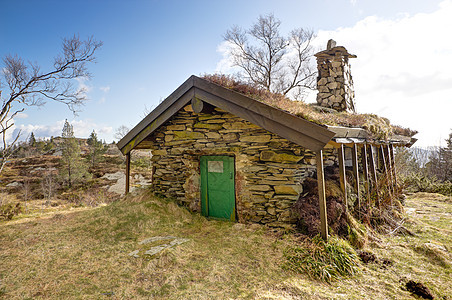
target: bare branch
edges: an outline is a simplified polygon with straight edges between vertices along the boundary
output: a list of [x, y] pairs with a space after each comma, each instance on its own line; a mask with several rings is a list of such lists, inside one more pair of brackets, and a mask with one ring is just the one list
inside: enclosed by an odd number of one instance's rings
[[311, 67], [311, 61], [313, 49], [310, 43], [314, 36], [313, 31], [301, 28], [293, 30], [288, 37], [282, 36], [279, 30], [281, 23], [273, 14], [264, 16], [260, 16], [257, 21], [250, 29], [246, 31], [236, 25], [226, 32], [223, 38], [232, 45], [230, 53], [234, 65], [239, 67], [242, 71], [242, 76], [251, 83], [270, 91], [287, 95], [293, 91], [299, 93], [304, 89], [313, 89], [316, 76], [316, 69]]
[[[47, 72], [42, 72], [40, 66], [32, 63], [26, 64], [23, 59], [15, 55], [7, 55], [3, 60], [4, 66], [2, 69], [2, 75], [8, 89], [6, 97], [2, 98], [0, 92], [0, 98], [2, 101], [2, 105], [0, 109], [0, 124], [3, 141], [3, 148], [2, 153], [4, 159], [5, 153], [17, 140], [18, 136], [16, 136], [13, 142], [8, 145], [6, 143], [6, 132], [14, 125], [13, 118], [18, 113], [23, 111], [25, 106], [35, 106], [44, 105], [46, 100], [51, 100], [65, 104], [75, 115], [87, 99], [85, 91], [81, 88], [77, 88], [75, 79], [82, 78], [90, 78], [91, 74], [88, 71], [87, 64], [95, 61], [95, 52], [102, 46], [102, 42], [96, 41], [91, 37], [86, 40], [81, 40], [78, 36], [74, 35], [73, 37], [63, 40], [62, 47], [62, 53], [54, 59], [53, 69]], [[13, 109], [14, 105], [19, 107]], [[16, 111], [12, 115], [11, 111]]]

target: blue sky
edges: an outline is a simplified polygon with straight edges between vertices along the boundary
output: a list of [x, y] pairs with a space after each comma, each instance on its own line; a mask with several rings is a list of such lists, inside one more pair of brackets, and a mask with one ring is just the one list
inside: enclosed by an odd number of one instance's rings
[[[59, 53], [62, 38], [78, 34], [82, 38], [93, 36], [105, 44], [97, 53], [97, 64], [89, 66], [94, 79], [82, 83], [89, 88], [88, 101], [77, 118], [63, 105], [49, 102], [42, 108], [29, 108], [16, 120], [16, 130], [21, 128], [25, 137], [31, 130], [38, 136], [60, 135], [64, 120], [68, 119], [74, 126], [75, 135], [86, 138], [94, 128], [102, 139], [112, 142], [115, 129], [122, 125], [132, 127], [143, 118], [145, 109], [152, 109], [191, 75], [218, 72], [233, 72], [222, 50], [223, 40], [222, 35], [234, 24], [247, 28], [261, 15], [272, 13], [282, 21], [281, 29], [284, 34], [296, 27], [312, 28], [318, 35], [317, 45], [324, 48], [328, 39], [332, 38], [359, 57], [351, 61], [356, 93], [357, 108], [361, 112], [373, 112], [388, 117], [395, 123], [419, 130], [419, 146], [436, 145], [449, 134], [452, 122], [446, 110], [452, 111], [452, 75], [450, 65], [452, 58], [452, 47], [447, 32], [452, 26], [447, 19], [452, 19], [451, 1], [396, 1], [325, 0], [315, 1], [120, 1], [19, 1], [0, 0], [0, 57], [9, 54], [17, 54], [27, 60], [39, 63], [44, 71], [50, 67], [54, 56]], [[424, 108], [436, 106], [436, 110]]]

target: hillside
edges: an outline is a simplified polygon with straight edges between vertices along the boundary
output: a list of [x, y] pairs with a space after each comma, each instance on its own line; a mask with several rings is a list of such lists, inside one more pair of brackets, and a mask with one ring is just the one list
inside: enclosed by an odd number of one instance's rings
[[[118, 199], [125, 192], [124, 158], [115, 144], [105, 144], [105, 150], [94, 166], [88, 160], [89, 149], [85, 139], [76, 139], [80, 146], [82, 161], [86, 165], [88, 174], [86, 178], [69, 187], [64, 183], [64, 178], [61, 174], [62, 161], [61, 138], [57, 137], [50, 140], [38, 141], [34, 147], [30, 146], [26, 143], [19, 144], [14, 156], [7, 162], [0, 176], [0, 192], [5, 199], [7, 194], [10, 201], [23, 203], [26, 209], [44, 203], [48, 206], [69, 205], [84, 205], [95, 206], [107, 199], [111, 202]], [[136, 151], [133, 158], [131, 178], [132, 188], [148, 185], [150, 181], [149, 152], [145, 151]]]
[[20, 216], [10, 221], [0, 221], [0, 299], [58, 299], [69, 298], [94, 299], [285, 299], [414, 299], [403, 286], [409, 280], [421, 281], [428, 287], [436, 298], [448, 299], [452, 293], [450, 285], [451, 257], [449, 252], [452, 242], [450, 229], [452, 206], [452, 198], [434, 194], [414, 194], [407, 199], [405, 225], [414, 235], [403, 235], [396, 232], [387, 236], [378, 236], [364, 248], [375, 255], [376, 261], [360, 264], [357, 275], [327, 284], [310, 278], [307, 274], [298, 274], [284, 268], [286, 250], [306, 244], [305, 237], [291, 233], [277, 232], [258, 225], [247, 225], [207, 219], [178, 206], [174, 202], [157, 198], [144, 189], [119, 201], [96, 207], [65, 208], [32, 216]]

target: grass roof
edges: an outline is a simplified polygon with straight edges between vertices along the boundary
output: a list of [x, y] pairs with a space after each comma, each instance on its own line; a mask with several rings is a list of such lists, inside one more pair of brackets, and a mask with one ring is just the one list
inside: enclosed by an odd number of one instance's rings
[[206, 80], [244, 95], [251, 98], [280, 109], [317, 124], [322, 125], [341, 126], [365, 129], [374, 139], [386, 139], [390, 136], [396, 134], [410, 137], [418, 133], [416, 131], [396, 125], [390, 123], [389, 119], [372, 114], [364, 114], [344, 112], [338, 112], [331, 110], [322, 109], [316, 105], [308, 104], [302, 101], [295, 101], [288, 98], [281, 94], [276, 94], [241, 81], [232, 76], [220, 74], [206, 74], [201, 77]]

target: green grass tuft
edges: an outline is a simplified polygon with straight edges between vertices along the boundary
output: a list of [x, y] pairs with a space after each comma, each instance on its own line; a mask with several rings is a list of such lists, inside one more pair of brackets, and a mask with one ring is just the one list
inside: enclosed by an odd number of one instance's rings
[[338, 279], [343, 276], [348, 276], [356, 274], [359, 269], [359, 259], [353, 248], [344, 240], [333, 236], [326, 242], [318, 235], [310, 240], [306, 240], [303, 245], [295, 247], [289, 247], [285, 252], [285, 256], [287, 260], [284, 267], [290, 270], [300, 273], [305, 273], [312, 278], [327, 282]]

